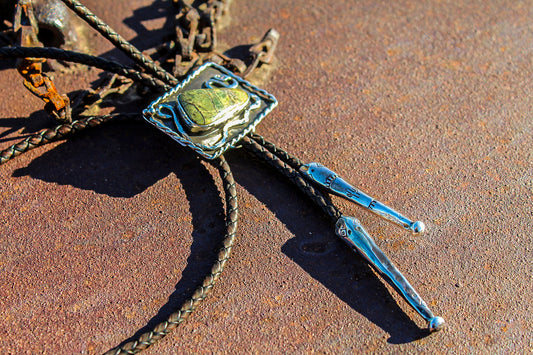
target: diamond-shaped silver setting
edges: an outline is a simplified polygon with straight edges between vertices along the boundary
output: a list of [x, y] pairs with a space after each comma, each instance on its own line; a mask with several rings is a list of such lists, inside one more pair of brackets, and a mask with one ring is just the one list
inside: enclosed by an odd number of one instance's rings
[[[193, 72], [178, 85], [151, 103], [143, 112], [143, 116], [147, 121], [182, 145], [190, 148], [207, 159], [214, 159], [230, 148], [234, 148], [244, 136], [254, 131], [259, 122], [277, 106], [277, 101], [274, 96], [243, 79], [235, 75], [225, 68], [210, 62], [203, 65]], [[232, 87], [244, 90], [252, 98], [253, 104], [240, 116], [235, 118], [235, 125], [227, 125], [214, 130], [208, 133], [191, 134], [176, 116], [181, 115], [177, 103], [177, 99], [180, 93], [190, 90], [204, 88], [210, 88], [213, 82], [220, 82], [221, 78], [230, 79]]]

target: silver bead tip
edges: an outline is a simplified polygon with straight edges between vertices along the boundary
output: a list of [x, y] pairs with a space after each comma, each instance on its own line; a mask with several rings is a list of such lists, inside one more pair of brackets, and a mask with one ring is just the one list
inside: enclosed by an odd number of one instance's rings
[[416, 234], [420, 234], [424, 233], [426, 228], [424, 223], [420, 221], [417, 221], [413, 223], [410, 228], [413, 233]]
[[429, 331], [432, 332], [441, 330], [444, 326], [445, 322], [443, 318], [438, 316], [430, 319], [428, 329], [429, 327]]

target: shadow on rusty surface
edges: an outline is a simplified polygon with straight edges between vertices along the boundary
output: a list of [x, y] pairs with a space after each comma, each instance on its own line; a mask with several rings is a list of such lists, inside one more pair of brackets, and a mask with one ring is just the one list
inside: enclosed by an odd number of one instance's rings
[[14, 171], [13, 176], [18, 177], [27, 176], [47, 182], [68, 185], [85, 190], [91, 190], [97, 193], [115, 197], [132, 197], [142, 192], [147, 188], [168, 175], [174, 170], [175, 165], [171, 158], [171, 148], [157, 140], [156, 135], [142, 135], [146, 128], [142, 123], [128, 122], [128, 134], [124, 134], [125, 124], [119, 124], [108, 126], [103, 129], [98, 129], [83, 135], [73, 137], [54, 148], [43, 153], [37, 157], [27, 166]]
[[[171, 36], [175, 32], [171, 18], [167, 15], [172, 12], [172, 5], [165, 1], [159, 0], [146, 6], [133, 10], [132, 16], [124, 18], [123, 23], [136, 33], [135, 37], [127, 40], [135, 47], [138, 48], [141, 52], [158, 46]], [[128, 57], [118, 48], [114, 48], [109, 51], [101, 54], [99, 56], [112, 59], [125, 64], [131, 64], [132, 60]], [[150, 25], [148, 24], [152, 21], [164, 21], [164, 24]]]
[[144, 191], [152, 185], [170, 174], [175, 174], [183, 189], [189, 205], [192, 227], [190, 253], [175, 289], [168, 297], [167, 301], [148, 322], [133, 335], [120, 344], [124, 344], [132, 340], [167, 318], [189, 297], [191, 293], [202, 281], [211, 268], [212, 261], [216, 256], [225, 231], [224, 210], [219, 191], [211, 174], [196, 155], [182, 154], [186, 149], [165, 138], [150, 128], [147, 132], [145, 123], [128, 122], [127, 134], [124, 133], [124, 124], [113, 124], [102, 129], [96, 129], [79, 136], [75, 136], [56, 147], [39, 155], [26, 167], [18, 169], [12, 174], [16, 177], [29, 176], [46, 182], [72, 186], [117, 198], [130, 198]]
[[[165, 38], [170, 38], [175, 31], [173, 24], [173, 19], [168, 14], [173, 12], [172, 6], [169, 1], [157, 0], [149, 5], [133, 10], [132, 16], [124, 18], [123, 22], [138, 35], [129, 42], [141, 50], [157, 45], [163, 42]], [[145, 23], [151, 21], [164, 21], [164, 25], [152, 26], [146, 26]]]
[[182, 305], [191, 295], [195, 288], [199, 286], [212, 267], [212, 262], [216, 257], [225, 232], [224, 208], [220, 199], [220, 193], [211, 174], [196, 156], [179, 158], [183, 170], [173, 169], [185, 192], [186, 198], [189, 202], [189, 211], [192, 218], [191, 222], [193, 229], [191, 236], [192, 242], [186, 264], [172, 294], [170, 294], [167, 301], [147, 323], [129, 338], [117, 345], [121, 346], [136, 339], [142, 334], [152, 329], [158, 324], [164, 321]]
[[[430, 335], [429, 331], [418, 327], [397, 304], [383, 284], [382, 280], [376, 276], [365, 260], [346, 248], [341, 242], [332, 253], [310, 253], [302, 250], [305, 245], [309, 243], [309, 237], [303, 234], [296, 228], [291, 228], [291, 224], [287, 224], [288, 228], [297, 235], [282, 246], [282, 252], [312, 277], [333, 293], [353, 309], [381, 328], [390, 335], [388, 342], [392, 344], [401, 344], [411, 342]], [[327, 238], [334, 238], [333, 234], [325, 237], [321, 236], [318, 239], [321, 244], [327, 243]]]
[[[18, 117], [6, 118], [2, 117], [0, 121], [0, 130], [2, 131], [0, 134], [0, 142], [18, 141], [27, 137], [44, 127], [52, 126], [52, 118], [43, 110], [39, 110], [29, 115], [29, 117]], [[21, 134], [14, 136], [11, 135], [18, 131]], [[2, 128], [8, 128], [4, 131]]]

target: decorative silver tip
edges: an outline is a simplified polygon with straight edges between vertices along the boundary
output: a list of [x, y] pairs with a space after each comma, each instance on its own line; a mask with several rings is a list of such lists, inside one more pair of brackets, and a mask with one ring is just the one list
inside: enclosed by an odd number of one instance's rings
[[424, 233], [426, 228], [424, 223], [420, 221], [415, 221], [410, 227], [411, 231], [415, 234], [420, 234]]
[[429, 331], [432, 332], [441, 330], [444, 326], [445, 322], [443, 318], [438, 316], [430, 319], [428, 327]]

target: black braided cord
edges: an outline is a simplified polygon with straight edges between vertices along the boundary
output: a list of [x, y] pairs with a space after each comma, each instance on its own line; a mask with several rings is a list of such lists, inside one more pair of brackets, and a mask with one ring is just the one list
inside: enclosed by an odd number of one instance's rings
[[189, 316], [211, 291], [215, 283], [220, 276], [229, 257], [236, 238], [237, 225], [238, 221], [238, 212], [237, 197], [234, 178], [227, 162], [223, 156], [221, 156], [213, 161], [213, 165], [218, 168], [222, 180], [226, 198], [226, 234], [222, 244], [223, 244], [209, 273], [204, 279], [202, 283], [194, 292], [190, 299], [184, 302], [180, 309], [172, 314], [164, 321], [157, 325], [151, 330], [143, 334], [137, 339], [122, 346], [112, 349], [105, 353], [106, 355], [135, 354], [147, 348], [165, 336], [186, 320]]
[[125, 53], [129, 57], [145, 69], [164, 82], [173, 86], [177, 85], [179, 81], [176, 78], [159, 66], [151, 59], [143, 54], [135, 47], [127, 41], [109, 26], [100, 19], [85, 6], [76, 0], [62, 0], [64, 4], [74, 11], [75, 13], [114, 45]]
[[[35, 57], [55, 59], [74, 62], [89, 65], [124, 76], [158, 90], [167, 90], [171, 88], [165, 83], [177, 84], [177, 80], [123, 39], [82, 5], [76, 1], [63, 0], [67, 6], [71, 7], [81, 17], [123, 51], [162, 81], [115, 62], [86, 54], [54, 48], [22, 47], [8, 47], [0, 48], [0, 57], [16, 57], [20, 58]], [[201, 284], [189, 299], [184, 302], [180, 309], [170, 315], [167, 320], [157, 325], [151, 330], [143, 334], [133, 341], [110, 350], [105, 354], [136, 354], [152, 345], [165, 336], [187, 319], [196, 308], [209, 294], [220, 276], [229, 257], [236, 238], [238, 218], [238, 205], [234, 178], [226, 159], [222, 156], [212, 162], [218, 169], [222, 180], [226, 198], [226, 233], [222, 242], [222, 246], [210, 271]], [[126, 114], [113, 114], [107, 115], [86, 117], [66, 124], [59, 125], [51, 129], [46, 129], [19, 142], [0, 152], [0, 165], [30, 150], [48, 143], [62, 139], [91, 127], [95, 127], [107, 122], [120, 118], [133, 116]]]
[[298, 170], [302, 167], [303, 163], [300, 159], [292, 155], [286, 151], [276, 146], [272, 143], [266, 140], [261, 136], [254, 133], [249, 136], [260, 145], [261, 145], [274, 155], [275, 155], [281, 160], [292, 167], [293, 169]]
[[102, 124], [121, 119], [130, 119], [134, 117], [139, 117], [139, 114], [110, 114], [106, 115], [85, 117], [70, 123], [62, 124], [50, 129], [45, 129], [19, 142], [0, 152], [0, 165], [32, 149], [55, 141], [63, 139], [69, 136], [82, 131], [88, 128], [96, 127]]
[[[269, 146], [273, 151], [275, 146], [270, 143], [264, 145], [257, 142], [256, 140], [246, 136], [240, 142], [244, 148], [266, 162], [287, 178], [303, 192], [316, 205], [335, 223], [342, 215], [339, 209], [317, 189], [312, 185], [302, 176], [300, 172], [281, 159], [277, 154], [273, 154], [266, 146]], [[278, 148], [275, 149], [282, 157], [290, 156], [288, 153]], [[261, 136], [254, 136], [259, 139]], [[260, 139], [264, 141], [262, 137]]]
[[[106, 38], [158, 79], [113, 61], [81, 53], [54, 48], [14, 47], [0, 47], [0, 57], [16, 57], [20, 58], [33, 57], [56, 59], [84, 64], [115, 73], [141, 83], [158, 91], [170, 89], [169, 85], [176, 85], [178, 80], [136, 49], [77, 0], [61, 0], [70, 8]], [[164, 337], [186, 320], [209, 294], [220, 276], [230, 256], [236, 237], [238, 218], [238, 208], [235, 182], [229, 166], [223, 155], [211, 162], [219, 171], [223, 184], [226, 206], [226, 230], [222, 246], [210, 271], [188, 300], [183, 303], [180, 309], [169, 315], [167, 319], [141, 335], [137, 339], [112, 349], [105, 353], [106, 355], [133, 354], [139, 353]], [[303, 163], [298, 159], [256, 134], [252, 134], [243, 138], [241, 142], [244, 148], [266, 162], [287, 178], [305, 194], [335, 223], [342, 214], [335, 205], [305, 179], [299, 170]], [[91, 127], [95, 127], [120, 118], [139, 118], [139, 114], [111, 114], [108, 115], [85, 117], [68, 124], [63, 124], [51, 129], [46, 129], [23, 140], [0, 152], [0, 165], [17, 156], [39, 146], [62, 139]]]
[[[238, 213], [237, 198], [234, 180], [229, 166], [223, 155], [212, 162], [218, 168], [223, 181], [226, 198], [226, 235], [223, 241], [223, 245], [211, 270], [202, 283], [194, 292], [192, 297], [183, 304], [179, 310], [173, 313], [164, 321], [155, 326], [152, 330], [144, 333], [137, 339], [122, 346], [110, 350], [104, 355], [136, 354], [152, 345], [185, 321], [188, 317], [207, 296], [222, 272], [231, 252], [236, 236]], [[289, 165], [284, 160], [292, 162], [295, 168], [302, 165], [301, 161], [258, 135], [253, 135], [253, 139], [249, 137], [245, 137], [242, 142], [244, 147], [252, 152], [275, 168], [297, 186], [302, 191], [335, 222], [341, 215], [340, 211], [320, 192], [304, 179], [299, 172]]]
[[[141, 335], [138, 339], [108, 351], [106, 354], [136, 354], [152, 345], [165, 336], [186, 320], [189, 316], [208, 295], [219, 278], [230, 256], [236, 237], [238, 218], [238, 206], [235, 182], [230, 167], [222, 155], [211, 163], [219, 170], [225, 194], [226, 214], [226, 231], [222, 246], [212, 267], [200, 286], [196, 289], [190, 298], [184, 302], [180, 309], [170, 315], [167, 320], [157, 325], [151, 330]], [[60, 140], [86, 129], [123, 118], [129, 119], [140, 116], [136, 114], [108, 114], [110, 115], [94, 116], [88, 117], [71, 122], [73, 123], [59, 125], [51, 129], [46, 129], [19, 142], [0, 152], [0, 165], [30, 150], [54, 141]]]
[[55, 59], [88, 65], [126, 77], [150, 87], [158, 91], [169, 90], [170, 86], [159, 80], [139, 71], [110, 60], [82, 53], [51, 47], [0, 47], [0, 58], [24, 58], [29, 57]]

